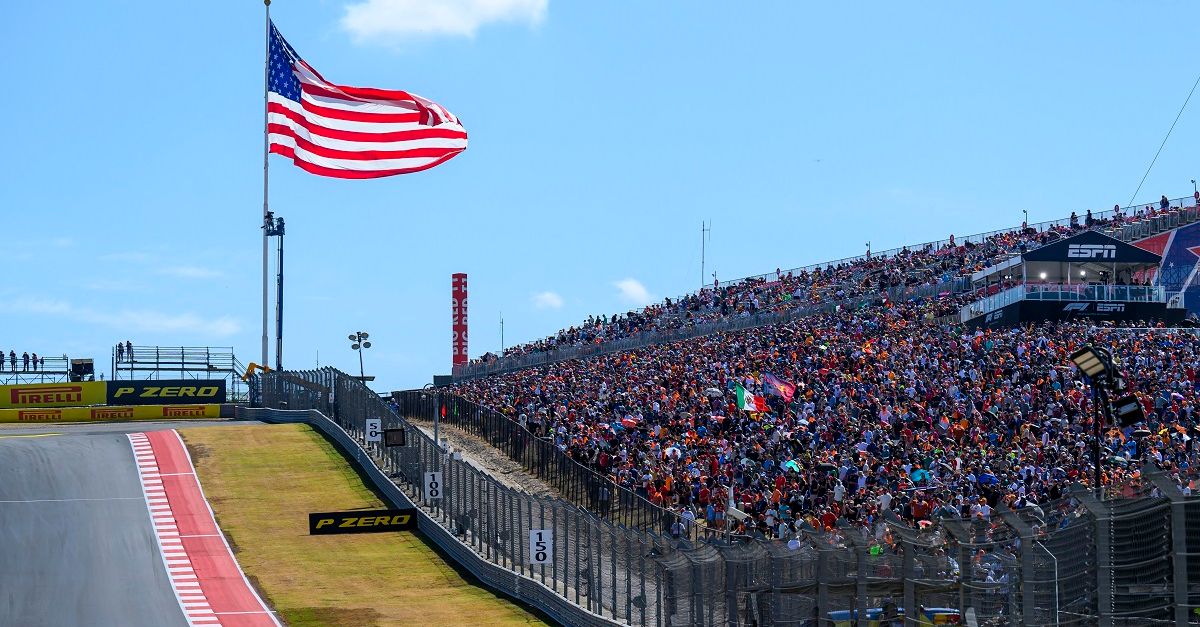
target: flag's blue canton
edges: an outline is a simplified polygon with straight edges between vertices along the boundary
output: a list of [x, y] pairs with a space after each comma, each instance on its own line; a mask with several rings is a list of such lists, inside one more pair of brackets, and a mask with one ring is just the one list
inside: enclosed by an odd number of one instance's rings
[[268, 90], [288, 99], [299, 102], [301, 93], [301, 84], [292, 70], [292, 62], [299, 59], [295, 52], [283, 38], [275, 27], [271, 23], [271, 35], [269, 43]]

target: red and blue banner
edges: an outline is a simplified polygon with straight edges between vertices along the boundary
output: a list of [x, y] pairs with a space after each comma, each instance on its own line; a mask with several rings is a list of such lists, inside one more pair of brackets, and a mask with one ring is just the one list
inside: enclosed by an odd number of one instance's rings
[[764, 373], [764, 392], [782, 397], [785, 402], [791, 402], [795, 392], [795, 385], [779, 378], [769, 373]]

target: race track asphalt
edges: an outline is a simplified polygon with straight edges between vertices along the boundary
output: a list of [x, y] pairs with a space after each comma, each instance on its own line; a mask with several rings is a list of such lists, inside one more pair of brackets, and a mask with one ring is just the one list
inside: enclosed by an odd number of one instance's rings
[[175, 597], [157, 545], [128, 440], [123, 433], [41, 435], [15, 430], [0, 431], [0, 625], [42, 626], [61, 625], [169, 627], [188, 624]]

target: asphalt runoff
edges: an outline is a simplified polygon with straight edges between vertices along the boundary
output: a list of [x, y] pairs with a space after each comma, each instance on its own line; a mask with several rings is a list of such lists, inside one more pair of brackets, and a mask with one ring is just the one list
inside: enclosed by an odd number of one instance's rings
[[122, 432], [77, 434], [79, 430], [58, 428], [63, 435], [45, 435], [22, 429], [0, 430], [0, 625], [45, 626], [72, 625], [165, 627], [188, 624], [172, 589], [157, 545], [128, 440]]

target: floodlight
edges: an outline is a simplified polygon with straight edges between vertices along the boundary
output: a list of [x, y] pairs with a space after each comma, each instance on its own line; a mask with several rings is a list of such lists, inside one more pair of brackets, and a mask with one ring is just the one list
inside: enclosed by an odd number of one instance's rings
[[359, 332], [359, 336], [363, 339], [367, 339], [369, 336], [370, 335], [366, 332]]
[[351, 345], [352, 350], [358, 350], [359, 348], [359, 344], [356, 343]]
[[1113, 403], [1113, 410], [1118, 422], [1123, 426], [1130, 426], [1145, 421], [1145, 416], [1143, 410], [1136, 396], [1132, 395], [1128, 395], [1115, 400]]
[[358, 337], [354, 334], [350, 334], [348, 337], [349, 340], [354, 341], [358, 339]]
[[363, 343], [363, 348], [369, 348], [373, 345], [368, 341], [367, 341]]
[[1041, 280], [1045, 280], [1047, 278], [1047, 274], [1046, 272], [1042, 272], [1038, 275]]
[[1092, 346], [1088, 345], [1073, 353], [1069, 358], [1071, 362], [1089, 377], [1094, 377], [1098, 375], [1106, 373], [1108, 369], [1101, 355]]

